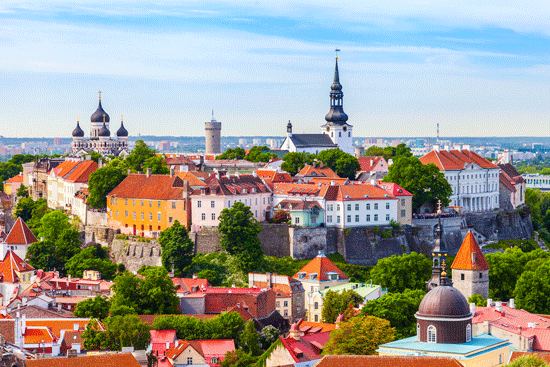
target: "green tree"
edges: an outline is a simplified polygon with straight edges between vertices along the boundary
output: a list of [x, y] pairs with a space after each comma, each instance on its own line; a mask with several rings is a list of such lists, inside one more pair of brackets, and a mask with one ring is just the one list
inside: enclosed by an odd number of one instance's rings
[[276, 328], [273, 326], [269, 325], [261, 329], [259, 336], [260, 341], [263, 350], [267, 350], [279, 337], [280, 331]]
[[353, 305], [353, 307], [358, 307], [363, 300], [363, 298], [352, 289], [345, 290], [341, 292], [336, 292], [329, 289], [324, 296], [322, 312], [322, 316], [323, 322], [328, 323], [334, 323], [339, 315], [345, 312], [349, 305]]
[[122, 347], [128, 347], [133, 346], [136, 350], [146, 349], [150, 341], [150, 337], [149, 326], [145, 323], [141, 321], [137, 315], [129, 315], [125, 316], [110, 316], [103, 321], [106, 331], [99, 331], [96, 320], [91, 321], [87, 326], [85, 331], [82, 336], [85, 348], [90, 349], [101, 349], [116, 350], [120, 351]]
[[143, 170], [145, 171], [149, 168], [151, 168], [151, 173], [154, 174], [169, 174], [170, 171], [166, 162], [164, 156], [156, 155], [149, 158], [147, 158], [143, 164]]
[[274, 154], [270, 152], [270, 149], [266, 146], [253, 146], [249, 151], [244, 158], [249, 161], [254, 162], [269, 162], [269, 160], [273, 158], [277, 158], [277, 155]]
[[415, 314], [418, 310], [421, 301], [425, 294], [425, 290], [411, 290], [407, 289], [402, 293], [388, 293], [378, 299], [369, 301], [361, 310], [361, 314], [375, 316], [389, 321], [391, 326], [395, 328], [396, 338], [399, 339], [409, 337], [416, 334], [416, 321]]
[[327, 355], [371, 355], [375, 353], [379, 345], [390, 342], [394, 340], [395, 331], [387, 320], [372, 316], [357, 316], [339, 324], [339, 328], [331, 332], [330, 339], [325, 345], [322, 354]]
[[21, 184], [17, 190], [16, 192], [16, 196], [20, 198], [25, 198], [29, 197], [29, 194], [28, 187], [23, 184]]
[[4, 190], [3, 183], [4, 181], [8, 180], [8, 179], [17, 175], [21, 172], [22, 172], [22, 167], [20, 164], [16, 164], [11, 162], [0, 162], [0, 190]]
[[59, 210], [56, 210], [43, 216], [41, 220], [41, 225], [39, 231], [39, 236], [51, 241], [56, 241], [64, 232], [74, 228], [70, 222], [68, 215]]
[[514, 294], [518, 309], [523, 309], [529, 312], [540, 314], [546, 314], [550, 313], [550, 284], [545, 281], [541, 281], [541, 279], [549, 279], [546, 277], [550, 276], [550, 260], [547, 260], [544, 264], [540, 266], [534, 271], [524, 271], [519, 278], [515, 287]]
[[405, 291], [405, 289], [425, 289], [426, 283], [429, 279], [432, 266], [431, 261], [427, 259], [424, 255], [412, 252], [409, 254], [404, 254], [399, 256], [393, 255], [389, 257], [378, 260], [377, 264], [371, 271], [371, 276], [374, 282], [386, 288], [391, 292], [395, 292], [400, 293]]
[[75, 317], [86, 318], [92, 318], [102, 320], [109, 316], [110, 301], [107, 299], [99, 295], [93, 298], [89, 298], [77, 304], [73, 313]]
[[100, 329], [99, 325], [98, 320], [92, 319], [86, 326], [86, 328], [82, 335], [84, 349], [89, 350], [105, 350], [109, 348], [110, 341], [108, 337], [108, 333]]
[[481, 307], [485, 307], [487, 304], [487, 303], [486, 299], [482, 296], [478, 294], [472, 294], [468, 299], [468, 304], [473, 303], [477, 306]]
[[313, 154], [302, 152], [290, 152], [285, 154], [283, 158], [284, 162], [282, 163], [281, 168], [286, 171], [293, 176], [297, 174], [301, 169], [307, 165], [312, 165], [316, 156]]
[[28, 197], [26, 198], [21, 198], [16, 205], [13, 215], [14, 218], [21, 217], [22, 220], [26, 222], [26, 223], [33, 232], [33, 233], [38, 234], [38, 230], [41, 224], [41, 220], [43, 216], [52, 210], [48, 208], [46, 199], [42, 198], [35, 201], [32, 198]]
[[242, 333], [239, 338], [241, 347], [245, 352], [250, 354], [253, 356], [260, 356], [261, 352], [259, 341], [259, 337], [254, 324], [254, 320], [249, 320], [245, 325], [244, 331]]
[[162, 264], [169, 272], [174, 268], [178, 273], [180, 277], [184, 269], [191, 264], [194, 254], [194, 244], [189, 237], [189, 234], [186, 227], [182, 225], [176, 220], [171, 227], [168, 228], [161, 232], [159, 240], [162, 250]]
[[390, 157], [391, 159], [391, 153], [386, 153], [384, 152], [384, 148], [376, 146], [371, 146], [365, 150], [364, 156], [382, 156], [387, 161]]
[[108, 248], [104, 248], [99, 245], [94, 245], [85, 248], [77, 254], [70, 258], [66, 263], [66, 269], [68, 274], [78, 278], [82, 277], [85, 270], [95, 270], [100, 272], [102, 279], [111, 280], [115, 277], [117, 269], [117, 265], [110, 260]]
[[546, 363], [536, 355], [523, 355], [505, 366], [508, 367], [545, 367], [550, 366]]
[[533, 224], [535, 230], [537, 230], [541, 224], [542, 221], [542, 217], [541, 213], [540, 206], [541, 191], [537, 189], [526, 188], [525, 197], [525, 205], [529, 206]]
[[261, 231], [261, 226], [254, 218], [249, 206], [245, 206], [242, 202], [236, 202], [232, 207], [223, 209], [219, 218], [220, 222], [218, 227], [218, 231], [220, 235], [220, 244], [222, 248], [230, 254], [236, 256], [240, 264], [240, 267], [243, 272], [247, 273], [257, 265], [258, 260], [262, 258], [263, 253], [258, 235]]
[[324, 150], [318, 153], [317, 158], [321, 161], [328, 167], [332, 169], [338, 176], [345, 178], [349, 178], [350, 180], [354, 180], [357, 172], [360, 168], [360, 164], [356, 158], [350, 154], [346, 153], [339, 149], [330, 149], [328, 150]]
[[237, 349], [232, 351], [227, 352], [224, 359], [221, 363], [221, 367], [248, 367], [254, 365], [256, 362], [256, 358], [247, 353], [241, 349]]
[[120, 169], [110, 166], [106, 166], [98, 169], [90, 175], [89, 182], [89, 191], [90, 195], [87, 200], [87, 202], [91, 207], [100, 209], [107, 207], [107, 195], [127, 177], [126, 173]]
[[146, 160], [156, 155], [157, 151], [151, 148], [142, 140], [137, 140], [134, 147], [129, 155], [125, 159], [127, 165], [131, 170], [136, 172], [143, 171], [143, 166]]
[[233, 149], [230, 148], [220, 155], [215, 158], [219, 160], [224, 159], [226, 159], [241, 160], [245, 158], [246, 154], [246, 151], [242, 148], [238, 147]]
[[423, 165], [417, 157], [398, 157], [389, 168], [389, 174], [382, 180], [385, 182], [392, 182], [397, 184], [413, 194], [413, 209], [416, 213], [420, 207], [426, 202], [430, 202], [434, 203], [440, 199], [444, 207], [450, 203], [449, 199], [452, 194], [452, 188], [445, 178], [443, 174], [436, 165], [431, 163]]

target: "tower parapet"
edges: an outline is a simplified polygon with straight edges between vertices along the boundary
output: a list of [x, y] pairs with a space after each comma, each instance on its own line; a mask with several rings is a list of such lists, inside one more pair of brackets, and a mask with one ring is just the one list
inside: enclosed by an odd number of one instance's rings
[[213, 111], [211, 121], [205, 123], [205, 154], [217, 154], [221, 153], [221, 122], [217, 121], [214, 117]]

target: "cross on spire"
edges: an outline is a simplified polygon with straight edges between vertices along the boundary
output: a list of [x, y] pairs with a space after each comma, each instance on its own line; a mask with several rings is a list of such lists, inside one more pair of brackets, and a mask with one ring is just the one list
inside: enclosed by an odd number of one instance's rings
[[103, 92], [99, 91], [98, 94], [99, 92], [99, 102], [101, 102], [101, 93]]
[[342, 51], [341, 50], [337, 48], [335, 50], [335, 58], [338, 59], [338, 52]]

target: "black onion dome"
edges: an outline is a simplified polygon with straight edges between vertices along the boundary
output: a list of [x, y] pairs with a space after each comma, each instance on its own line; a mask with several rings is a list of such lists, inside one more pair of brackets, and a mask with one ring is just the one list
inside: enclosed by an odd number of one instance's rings
[[105, 114], [105, 122], [110, 122], [110, 118], [109, 116], [103, 109], [100, 100], [97, 110], [92, 114], [91, 118], [91, 122], [104, 122], [103, 117]]
[[105, 124], [105, 122], [102, 127], [98, 132], [98, 136], [103, 137], [110, 137], [110, 132], [107, 128]]
[[471, 314], [468, 303], [466, 299], [459, 290], [451, 286], [437, 286], [427, 293], [421, 301], [417, 315], [427, 317], [461, 318], [471, 316]]
[[325, 116], [325, 120], [330, 123], [341, 125], [345, 124], [348, 119], [348, 115], [344, 112], [343, 107], [343, 97], [342, 86], [339, 80], [338, 59], [336, 59], [334, 78], [334, 80], [331, 86], [330, 98], [331, 102], [331, 107], [328, 114]]
[[121, 127], [118, 129], [117, 134], [118, 137], [126, 137], [128, 136], [128, 132], [125, 128], [123, 124], [123, 122], [121, 122]]
[[72, 135], [74, 137], [84, 137], [84, 132], [80, 127], [78, 122], [77, 121], [77, 125], [75, 129], [73, 130]]

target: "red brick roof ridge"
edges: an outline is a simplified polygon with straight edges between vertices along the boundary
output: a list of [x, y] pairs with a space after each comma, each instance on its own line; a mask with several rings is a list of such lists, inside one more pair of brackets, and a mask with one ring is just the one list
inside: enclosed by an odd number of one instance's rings
[[[10, 232], [6, 238], [5, 242], [9, 244], [30, 244], [34, 243], [38, 241], [32, 232], [26, 224], [19, 216], [15, 223]], [[23, 242], [17, 242], [21, 240], [21, 235]]]

